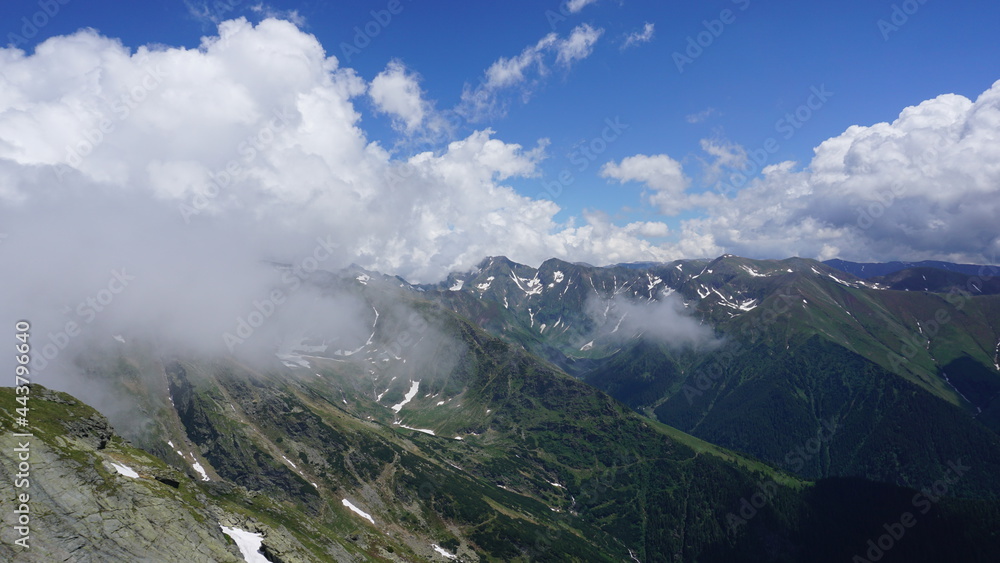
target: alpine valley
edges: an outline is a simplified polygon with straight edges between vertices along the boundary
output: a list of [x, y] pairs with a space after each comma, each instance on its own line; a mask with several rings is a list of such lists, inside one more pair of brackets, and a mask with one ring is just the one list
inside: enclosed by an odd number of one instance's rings
[[[494, 256], [437, 284], [417, 284], [357, 267], [312, 274], [305, 283], [322, 298], [344, 303], [354, 329], [328, 333], [311, 321], [275, 340], [240, 335], [239, 353], [223, 356], [170, 348], [151, 333], [103, 335], [71, 360], [84, 382], [72, 395], [44, 387], [44, 376], [31, 386], [30, 550], [16, 552], [19, 561], [358, 561], [636, 561], [641, 562], [1000, 561], [1000, 271], [993, 267], [934, 263], [862, 264], [804, 259], [754, 260], [727, 255], [714, 259], [594, 267], [551, 259], [534, 268]], [[2, 471], [11, 483], [19, 472], [15, 389], [1, 388]], [[17, 529], [5, 524], [0, 560], [14, 560]], [[3, 497], [5, 515], [19, 508]]]

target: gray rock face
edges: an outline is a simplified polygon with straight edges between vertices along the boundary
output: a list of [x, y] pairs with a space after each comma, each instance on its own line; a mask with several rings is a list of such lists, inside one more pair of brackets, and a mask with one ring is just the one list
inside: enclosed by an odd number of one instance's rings
[[[211, 511], [190, 494], [191, 488], [175, 488], [154, 478], [153, 473], [164, 475], [172, 470], [158, 465], [158, 461], [129, 447], [118, 439], [119, 445], [112, 444], [113, 432], [105, 418], [93, 412], [72, 413], [72, 403], [63, 400], [52, 402], [67, 412], [62, 424], [66, 431], [64, 435], [38, 430], [32, 438], [17, 438], [12, 435], [10, 411], [5, 412], [0, 440], [0, 472], [5, 483], [14, 483], [19, 461], [14, 452], [19, 440], [29, 442], [30, 457], [29, 486], [14, 491], [30, 495], [29, 549], [13, 544], [19, 536], [13, 528], [12, 494], [4, 494], [1, 500], [5, 523], [1, 532], [0, 561], [99, 563], [118, 561], [170, 563], [211, 562], [238, 562], [243, 560], [235, 546], [222, 534]], [[112, 462], [127, 466], [140, 474], [138, 478], [127, 477], [114, 469]], [[168, 477], [179, 481], [184, 479], [178, 472]], [[34, 401], [44, 400], [40, 395]]]

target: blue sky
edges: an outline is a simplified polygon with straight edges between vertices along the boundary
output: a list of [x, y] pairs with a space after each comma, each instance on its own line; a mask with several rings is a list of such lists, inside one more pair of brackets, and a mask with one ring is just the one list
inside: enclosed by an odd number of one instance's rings
[[[500, 174], [495, 183], [533, 200], [561, 177], [570, 179], [554, 199], [560, 209], [542, 229], [546, 234], [581, 225], [596, 213], [620, 230], [639, 222], [666, 226], [632, 228], [656, 248], [632, 254], [614, 246], [605, 260], [678, 257], [728, 251], [769, 259], [795, 253], [819, 258], [887, 259], [946, 258], [984, 261], [1000, 247], [1000, 241], [981, 218], [940, 211], [970, 207], [997, 176], [986, 168], [974, 180], [942, 177], [912, 193], [893, 195], [896, 213], [932, 224], [937, 216], [950, 227], [899, 227], [900, 217], [860, 231], [853, 215], [866, 208], [866, 194], [879, 193], [879, 180], [870, 175], [849, 186], [834, 185], [811, 164], [815, 147], [853, 127], [895, 121], [906, 107], [952, 93], [974, 102], [1000, 78], [1000, 6], [993, 2], [896, 1], [848, 0], [836, 3], [747, 0], [700, 2], [657, 2], [632, 0], [463, 2], [373, 1], [234, 3], [193, 1], [125, 2], [69, 0], [56, 14], [40, 17], [44, 2], [5, 2], [0, 10], [5, 36], [30, 54], [41, 41], [92, 27], [102, 37], [120, 40], [133, 54], [138, 47], [198, 49], [203, 37], [217, 35], [219, 21], [242, 17], [254, 25], [271, 16], [292, 21], [368, 86], [393, 63], [408, 83], [418, 87], [423, 119], [411, 129], [401, 124], [407, 117], [382, 108], [370, 94], [352, 95], [363, 137], [387, 150], [390, 159], [405, 160], [425, 151], [441, 155], [449, 144], [490, 127], [494, 138], [530, 150], [542, 140], [543, 153], [528, 173]], [[692, 199], [702, 192], [712, 193], [770, 139], [765, 165], [796, 161], [765, 182], [738, 201], [732, 191], [728, 201]], [[463, 91], [477, 88], [491, 67], [524, 54], [552, 34], [554, 46], [540, 47], [512, 85], [489, 92], [492, 112], [473, 111], [463, 104]], [[548, 253], [601, 262], [600, 248], [576, 252], [571, 238], [520, 253], [529, 261]], [[928, 196], [958, 180], [980, 186], [947, 205]], [[799, 194], [794, 212], [762, 218], [760, 211], [790, 193]], [[592, 39], [566, 62], [574, 34]], [[457, 250], [440, 262], [450, 267], [472, 261]], [[963, 105], [947, 118], [964, 123], [973, 112]], [[790, 129], [786, 118], [797, 111], [808, 118]], [[453, 125], [435, 130], [431, 114]], [[663, 157], [658, 160], [626, 162], [636, 155]], [[874, 131], [880, 139], [899, 139], [899, 134]], [[45, 22], [36, 33], [22, 21]], [[839, 195], [851, 202], [831, 212]], [[624, 123], [610, 137], [607, 123]], [[371, 259], [370, 263], [390, 270], [393, 264]], [[500, 243], [481, 247], [504, 254]], [[378, 33], [357, 39], [366, 26]], [[807, 242], [780, 244], [781, 236]], [[872, 139], [852, 138], [858, 148]], [[936, 123], [942, 132], [955, 124]], [[996, 138], [987, 127], [985, 141]]]

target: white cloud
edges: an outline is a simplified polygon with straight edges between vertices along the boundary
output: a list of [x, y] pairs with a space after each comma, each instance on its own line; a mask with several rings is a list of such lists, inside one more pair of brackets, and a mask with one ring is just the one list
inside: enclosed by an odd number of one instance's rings
[[[506, 254], [516, 261], [537, 264], [552, 256], [597, 263], [671, 258], [641, 236], [664, 231], [656, 224], [617, 226], [598, 216], [566, 224], [556, 223], [557, 204], [518, 195], [505, 181], [537, 177], [548, 141], [527, 147], [497, 139], [491, 130], [476, 131], [443, 147], [400, 159], [367, 138], [355, 102], [369, 89], [353, 70], [341, 67], [314, 38], [287, 22], [269, 19], [255, 26], [242, 19], [222, 22], [219, 37], [206, 37], [198, 49], [160, 47], [133, 51], [91, 30], [47, 39], [30, 55], [13, 48], [0, 49], [0, 73], [5, 79], [0, 104], [0, 258], [18, 272], [4, 279], [0, 317], [11, 322], [29, 315], [40, 357], [52, 360], [43, 368], [45, 381], [117, 411], [98, 387], [76, 373], [72, 361], [78, 351], [117, 345], [113, 335], [161, 346], [173, 353], [234, 354], [249, 361], [274, 354], [282, 336], [308, 329], [345, 342], [364, 342], [371, 330], [371, 308], [349, 296], [320, 296], [301, 281], [314, 269], [335, 270], [352, 262], [418, 282], [442, 279], [449, 271], [466, 270], [488, 255]], [[375, 87], [385, 108], [417, 124], [409, 74], [390, 68], [385, 78], [403, 79]], [[226, 338], [225, 334], [248, 338], [245, 345]], [[275, 262], [295, 268], [277, 271]]]
[[290, 21], [300, 28], [306, 26], [306, 19], [296, 10], [286, 10], [278, 9], [263, 3], [258, 3], [249, 7], [250, 11], [265, 19], [268, 18], [280, 19]]
[[624, 228], [625, 233], [637, 233], [643, 237], [655, 238], [667, 236], [670, 232], [668, 225], [662, 222], [636, 222], [627, 224]]
[[[702, 248], [747, 255], [773, 257], [795, 255], [826, 258], [836, 256], [854, 260], [937, 259], [978, 262], [993, 261], [1000, 252], [1000, 234], [995, 225], [1000, 215], [1000, 80], [974, 101], [950, 93], [904, 109], [894, 122], [852, 127], [815, 147], [813, 160], [799, 172], [791, 162], [766, 167], [763, 175], [730, 199], [721, 197], [706, 218], [685, 222], [685, 236], [699, 234]], [[716, 156], [728, 158], [721, 149]]]
[[592, 53], [594, 45], [603, 33], [603, 29], [595, 29], [587, 24], [583, 24], [573, 29], [569, 37], [556, 43], [557, 55], [556, 59], [559, 64], [570, 65], [574, 62], [588, 57]]
[[307, 24], [306, 19], [296, 10], [283, 10], [261, 2], [250, 5], [242, 5], [240, 1], [224, 2], [200, 0], [184, 0], [189, 15], [203, 24], [216, 26], [224, 21], [233, 19], [241, 12], [245, 15], [253, 15], [255, 20], [269, 18], [287, 20], [301, 28]]
[[646, 22], [643, 27], [642, 31], [635, 31], [628, 34], [625, 39], [621, 49], [626, 49], [630, 47], [651, 41], [655, 31], [655, 24], [648, 22]]
[[583, 8], [589, 5], [593, 4], [597, 2], [597, 0], [568, 0], [566, 3], [567, 10], [571, 13], [576, 13], [580, 12]]
[[377, 111], [391, 115], [397, 128], [411, 134], [426, 124], [436, 131], [444, 126], [435, 114], [432, 104], [424, 99], [424, 94], [419, 84], [420, 76], [411, 72], [398, 60], [392, 60], [386, 68], [373, 79], [369, 89], [369, 95]]
[[621, 183], [633, 181], [643, 183], [654, 191], [649, 197], [650, 203], [657, 206], [664, 215], [675, 215], [688, 206], [685, 193], [690, 184], [690, 179], [684, 174], [681, 163], [666, 155], [645, 155], [639, 154], [622, 159], [620, 163], [610, 162], [604, 165], [599, 172], [602, 177], [618, 180]]
[[745, 148], [737, 144], [722, 140], [701, 139], [700, 144], [701, 150], [711, 157], [710, 161], [703, 160], [705, 167], [703, 182], [710, 184], [715, 183], [722, 175], [725, 169], [741, 169], [747, 161], [747, 154]]
[[[121, 261], [148, 264], [149, 272], [162, 269], [230, 280], [225, 271], [242, 272], [232, 261], [254, 264], [262, 257], [291, 262], [311, 250], [316, 236], [332, 236], [339, 244], [340, 254], [324, 268], [352, 262], [425, 282], [473, 265], [487, 254], [504, 254], [534, 264], [553, 256], [592, 261], [653, 259], [663, 253], [640, 239], [641, 232], [601, 222], [561, 225], [552, 219], [559, 210], [553, 202], [522, 197], [504, 182], [515, 178], [535, 178], [548, 141], [527, 147], [498, 140], [490, 130], [477, 131], [444, 147], [398, 160], [366, 137], [355, 101], [369, 91], [376, 106], [398, 118], [403, 127], [427, 127], [429, 110], [413, 73], [393, 63], [368, 87], [353, 70], [341, 67], [314, 38], [287, 22], [269, 19], [255, 26], [241, 19], [220, 23], [220, 37], [205, 37], [198, 49], [159, 47], [131, 52], [120, 43], [89, 30], [47, 40], [31, 56], [14, 49], [0, 49], [0, 65], [7, 81], [0, 103], [0, 225], [7, 236], [2, 249], [25, 248], [43, 230], [75, 233], [58, 244], [50, 262], [70, 271], [112, 267]], [[24, 272], [25, 288], [62, 276], [41, 266]], [[181, 247], [203, 237], [203, 251], [188, 258]], [[148, 233], [150, 238], [124, 236], [111, 226]], [[585, 234], [599, 231], [608, 241], [593, 243]], [[162, 267], [146, 261], [148, 254], [160, 255]], [[222, 261], [230, 244], [242, 250]]]
[[565, 40], [553, 32], [546, 35], [533, 45], [527, 47], [519, 54], [511, 58], [501, 57], [486, 70], [480, 84], [473, 88], [467, 84], [462, 94], [461, 102], [455, 111], [471, 121], [480, 121], [487, 118], [502, 116], [506, 110], [506, 102], [500, 97], [504, 91], [517, 88], [520, 92], [522, 101], [527, 102], [536, 86], [550, 73], [547, 62], [555, 52], [555, 62], [567, 68], [577, 61], [584, 59], [592, 53], [594, 45], [603, 33], [603, 29], [594, 29], [586, 23], [573, 29]]

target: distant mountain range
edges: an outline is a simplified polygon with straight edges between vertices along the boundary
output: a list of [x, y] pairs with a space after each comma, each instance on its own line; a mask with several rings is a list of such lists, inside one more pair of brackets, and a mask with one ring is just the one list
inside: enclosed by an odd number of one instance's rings
[[[838, 259], [825, 260], [823, 263], [837, 269], [851, 274], [859, 278], [866, 279], [892, 274], [903, 270], [916, 269], [933, 269], [964, 274], [971, 276], [982, 275], [984, 265], [960, 264], [940, 261], [900, 262], [896, 261], [884, 263], [863, 263], [851, 262]], [[994, 270], [992, 276], [996, 276], [997, 272]]]
[[[88, 379], [78, 398], [33, 387], [34, 459], [35, 556], [41, 560], [73, 560], [77, 553], [106, 560], [240, 561], [241, 553], [219, 526], [258, 534], [268, 561], [857, 561], [996, 561], [1000, 547], [1000, 296], [981, 273], [914, 265], [865, 277], [808, 259], [752, 260], [728, 255], [711, 259], [598, 267], [549, 259], [536, 269], [495, 256], [438, 284], [419, 284], [355, 267], [310, 278], [317, 290], [361, 301], [363, 333], [354, 342], [304, 330], [270, 349], [271, 360], [205, 357], [183, 351], [165, 352], [125, 334], [76, 359]], [[0, 389], [5, 441], [0, 460], [5, 472], [15, 474], [13, 389]], [[917, 531], [882, 542], [904, 513], [915, 515]], [[100, 415], [80, 401], [127, 406]], [[9, 542], [3, 543], [0, 558], [14, 557]], [[959, 291], [978, 278], [980, 290]]]
[[[919, 292], [893, 290], [924, 270], [900, 270], [892, 277], [861, 279], [810, 259], [750, 260], [729, 255], [710, 261], [680, 261], [650, 266], [591, 268], [549, 259], [536, 270], [501, 258], [489, 258], [469, 274], [456, 274], [438, 286], [422, 288], [428, 295], [492, 333], [520, 345], [653, 418], [714, 443], [751, 454], [781, 467], [786, 453], [831, 415], [845, 421], [825, 461], [815, 457], [795, 471], [803, 477], [858, 476], [915, 487], [945, 468], [949, 459], [974, 456], [981, 471], [960, 486], [970, 495], [997, 494], [995, 472], [1000, 470], [1000, 366], [1000, 297], [993, 292], [948, 293], [970, 276], [952, 271], [923, 281]], [[650, 338], [622, 317], [622, 302], [653, 303], [667, 295], [679, 296], [693, 317], [713, 330], [722, 343], [715, 349], [671, 345], [671, 338]], [[921, 420], [908, 421], [911, 412], [927, 413]], [[921, 461], [905, 468], [903, 459]], [[927, 458], [928, 442], [935, 453]]]

